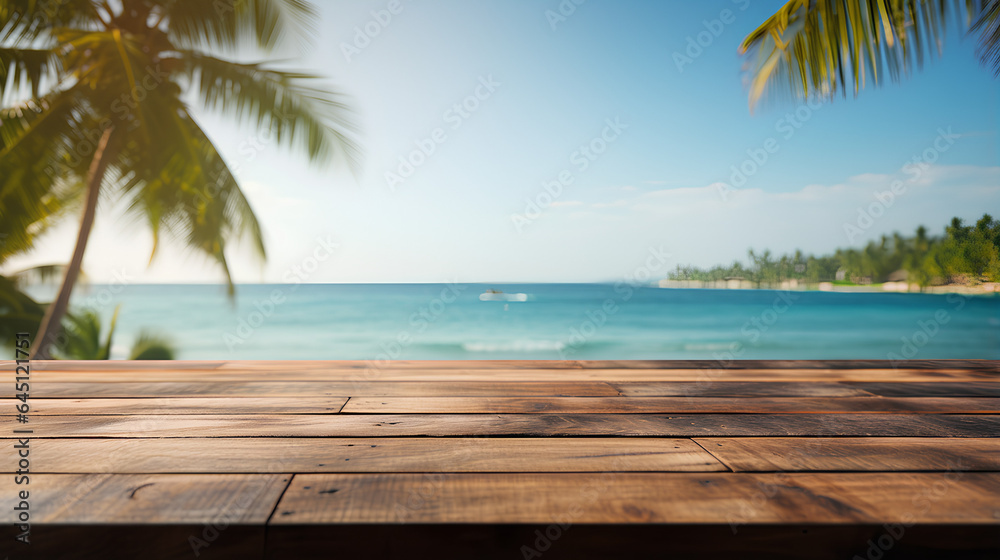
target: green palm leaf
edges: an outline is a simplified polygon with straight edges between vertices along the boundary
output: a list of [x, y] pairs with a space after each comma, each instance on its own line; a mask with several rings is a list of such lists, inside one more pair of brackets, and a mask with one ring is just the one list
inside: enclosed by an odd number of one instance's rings
[[43, 79], [57, 81], [61, 70], [57, 53], [50, 50], [40, 49], [0, 48], [0, 101], [11, 93], [15, 94], [24, 89], [30, 90], [31, 96], [38, 98]]
[[4, 0], [0, 5], [0, 41], [4, 41], [30, 43], [50, 38], [50, 32], [54, 29], [69, 27], [95, 29], [110, 17], [107, 11], [102, 8], [106, 3], [89, 0]]
[[80, 132], [88, 126], [75, 103], [72, 91], [34, 101], [23, 103], [0, 111], [0, 238], [4, 239], [0, 252], [0, 263], [31, 248], [36, 238], [74, 206], [79, 197], [80, 169], [86, 162], [75, 154], [75, 148], [83, 139]]
[[248, 237], [260, 257], [266, 257], [262, 231], [249, 203], [232, 173], [212, 143], [188, 113], [174, 114], [173, 131], [183, 137], [181, 148], [157, 173], [147, 176], [133, 170], [122, 184], [122, 190], [130, 198], [128, 211], [144, 218], [154, 235], [154, 255], [162, 231], [182, 240], [188, 247], [207, 254], [219, 264], [233, 289], [225, 253], [226, 241]]
[[[95, 144], [94, 132], [111, 125], [130, 132], [112, 135], [108, 150], [111, 160], [105, 182], [130, 199], [131, 209], [143, 215], [158, 244], [161, 230], [170, 232], [215, 259], [228, 277], [224, 251], [227, 239], [248, 235], [261, 256], [265, 255], [260, 225], [228, 167], [197, 124], [180, 96], [185, 89], [195, 89], [202, 105], [269, 132], [278, 144], [302, 149], [314, 163], [330, 163], [339, 153], [354, 167], [359, 155], [352, 119], [341, 95], [320, 87], [316, 76], [270, 68], [262, 64], [233, 63], [195, 50], [175, 48], [167, 38], [187, 37], [192, 44], [224, 47], [252, 43], [264, 47], [274, 46], [287, 34], [305, 29], [315, 14], [309, 3], [296, 1], [241, 0], [230, 3], [178, 0], [142, 1], [126, 1], [117, 15], [97, 2], [77, 18], [62, 13], [56, 21], [68, 26], [47, 31], [55, 46], [47, 51], [31, 51], [6, 66], [18, 73], [18, 87], [37, 87], [46, 71], [60, 73], [69, 88], [56, 87], [25, 109], [12, 107], [8, 114], [18, 113], [18, 119], [5, 119], [0, 128], [0, 216], [24, 217], [4, 224], [12, 241], [26, 250], [34, 240], [25, 226], [54, 215], [60, 182], [78, 195], [90, 161], [75, 154], [74, 146]], [[159, 18], [156, 30], [121, 32], [115, 26], [126, 24], [131, 10], [139, 20]], [[147, 89], [142, 83], [151, 68], [170, 77]], [[8, 9], [4, 14], [9, 20], [20, 12]], [[25, 1], [19, 4], [24, 11], [35, 4]], [[37, 162], [34, 169], [24, 168], [28, 161]], [[148, 34], [165, 29], [158, 39]]]
[[182, 51], [181, 56], [186, 74], [204, 106], [209, 109], [228, 114], [261, 130], [269, 130], [279, 144], [286, 144], [304, 149], [313, 161], [326, 162], [333, 156], [335, 148], [341, 148], [352, 166], [357, 162], [359, 150], [353, 138], [356, 131], [342, 96], [306, 82], [316, 82], [319, 78], [312, 74], [277, 70], [259, 64], [231, 62], [189, 51]]
[[300, 0], [218, 0], [211, 2], [203, 0], [173, 0], [158, 3], [163, 10], [170, 37], [176, 44], [188, 47], [205, 47], [232, 52], [242, 46], [253, 45], [269, 52], [290, 37], [310, 36], [314, 30], [313, 23], [317, 19], [317, 14], [311, 3]]
[[[939, 53], [948, 27], [954, 23], [967, 30], [974, 22], [983, 29], [984, 44], [996, 46], [995, 27], [979, 16], [988, 4], [996, 4], [997, 0], [966, 0], [959, 2], [944, 0], [791, 0], [753, 32], [746, 37], [740, 47], [749, 79], [749, 96], [751, 108], [759, 104], [767, 93], [785, 94], [794, 98], [828, 100], [838, 95], [857, 94], [866, 85], [877, 86], [887, 81], [898, 81]], [[984, 60], [997, 52], [986, 46]]]
[[977, 53], [985, 65], [992, 66], [995, 73], [1000, 77], [1000, 0], [990, 0], [987, 7], [983, 10], [980, 16], [974, 23], [971, 30], [980, 34], [979, 45]]
[[44, 313], [44, 307], [29, 296], [21, 291], [16, 281], [8, 277], [0, 276], [0, 318], [0, 341], [7, 343], [14, 339], [18, 332], [32, 332], [37, 329]]
[[177, 352], [171, 340], [144, 330], [140, 332], [139, 336], [132, 346], [128, 360], [175, 360]]
[[110, 346], [115, 327], [118, 309], [116, 308], [110, 329], [105, 341], [101, 341], [102, 327], [100, 318], [94, 310], [84, 310], [72, 313], [66, 315], [65, 341], [57, 351], [57, 356], [62, 359], [87, 360], [103, 360], [108, 359], [110, 352]]
[[[271, 133], [277, 144], [303, 151], [313, 163], [326, 164], [343, 157], [355, 170], [359, 152], [353, 120], [341, 94], [321, 85], [316, 76], [256, 63], [226, 61], [225, 55], [272, 52], [293, 38], [308, 38], [317, 12], [305, 0], [58, 0], [6, 0], [0, 4], [0, 140], [0, 234], [7, 241], [0, 260], [29, 249], [39, 234], [78, 200], [84, 201], [81, 233], [56, 300], [48, 309], [38, 340], [52, 340], [68, 308], [70, 291], [76, 280], [100, 198], [125, 198], [130, 216], [142, 219], [155, 236], [154, 256], [163, 233], [217, 261], [233, 293], [226, 248], [234, 242], [248, 238], [261, 258], [266, 255], [260, 224], [229, 167], [193, 117], [186, 92], [191, 91], [202, 106]], [[35, 346], [37, 356], [46, 356], [45, 343]], [[17, 99], [31, 93], [31, 100]]]

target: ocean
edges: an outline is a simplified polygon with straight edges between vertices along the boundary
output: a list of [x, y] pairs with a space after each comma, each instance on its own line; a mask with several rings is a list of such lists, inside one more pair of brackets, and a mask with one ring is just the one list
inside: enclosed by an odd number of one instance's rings
[[[134, 339], [143, 328], [167, 336], [179, 350], [178, 359], [472, 360], [477, 359], [937, 359], [949, 358], [1000, 359], [1000, 297], [920, 294], [795, 292], [760, 290], [684, 290], [605, 284], [400, 284], [332, 285], [304, 284], [300, 285], [239, 285], [235, 301], [227, 298], [224, 287], [213, 285], [94, 285], [77, 288], [71, 305], [95, 309], [107, 322], [116, 306], [121, 306], [111, 358], [124, 360]], [[36, 288], [33, 294], [44, 299], [55, 290]]]

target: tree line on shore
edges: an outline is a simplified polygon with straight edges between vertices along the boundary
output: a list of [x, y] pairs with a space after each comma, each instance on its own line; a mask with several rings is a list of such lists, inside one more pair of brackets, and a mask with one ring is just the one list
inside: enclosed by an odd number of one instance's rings
[[772, 285], [791, 280], [807, 283], [832, 282], [863, 284], [902, 281], [924, 287], [950, 284], [973, 285], [1000, 281], [1000, 221], [985, 213], [974, 225], [965, 225], [960, 218], [953, 218], [941, 236], [932, 236], [924, 226], [919, 226], [910, 238], [897, 233], [869, 242], [865, 247], [837, 249], [834, 254], [818, 256], [804, 255], [800, 250], [792, 254], [773, 255], [769, 249], [762, 252], [748, 250], [748, 263], [737, 261], [727, 266], [721, 265], [706, 269], [689, 266], [678, 266], [667, 278], [671, 280], [718, 281], [733, 279], [742, 279], [761, 285]]

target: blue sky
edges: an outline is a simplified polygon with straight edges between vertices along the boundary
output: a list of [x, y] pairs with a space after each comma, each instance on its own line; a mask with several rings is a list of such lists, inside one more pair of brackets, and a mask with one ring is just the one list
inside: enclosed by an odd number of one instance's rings
[[[274, 146], [266, 134], [205, 114], [203, 122], [238, 175], [264, 225], [271, 257], [263, 266], [238, 249], [232, 253], [234, 275], [241, 282], [280, 281], [325, 245], [337, 245], [303, 280], [314, 282], [538, 281], [601, 281], [622, 279], [642, 267], [651, 249], [671, 254], [663, 273], [677, 264], [711, 265], [743, 257], [749, 247], [820, 253], [925, 223], [936, 232], [954, 215], [972, 220], [988, 210], [1000, 215], [1000, 152], [997, 128], [1000, 83], [977, 63], [972, 39], [949, 35], [942, 56], [902, 82], [811, 108], [792, 101], [768, 105], [750, 114], [737, 48], [743, 37], [783, 4], [775, 1], [672, 1], [586, 0], [556, 25], [546, 11], [560, 12], [559, 0], [403, 0], [387, 25], [376, 24], [373, 13], [389, 8], [389, 0], [322, 2], [317, 38], [289, 64], [328, 76], [330, 84], [349, 96], [356, 112], [366, 159], [356, 177], [338, 167], [318, 169]], [[122, 221], [114, 202], [104, 203], [84, 266], [93, 281], [109, 280], [117, 273], [138, 282], [216, 282], [221, 274], [200, 256], [169, 248], [147, 269], [150, 241], [142, 228]], [[52, 232], [35, 253], [15, 265], [68, 260], [76, 227], [69, 224]], [[675, 58], [725, 9], [731, 23], [710, 24], [718, 34], [680, 69]], [[435, 147], [405, 180], [390, 187], [386, 172], [399, 172], [399, 158], [411, 156], [420, 141]], [[770, 139], [771, 153], [735, 191], [720, 186]], [[895, 181], [902, 181], [902, 192], [851, 236], [844, 227], [857, 222]], [[908, 174], [903, 165], [929, 155], [934, 163]], [[356, 28], [379, 30], [369, 43], [355, 43]], [[543, 185], [561, 178], [567, 181], [549, 197]], [[787, 115], [799, 109], [798, 127], [790, 127]], [[453, 106], [464, 103], [473, 110], [457, 113]], [[345, 57], [345, 44], [357, 50]]]

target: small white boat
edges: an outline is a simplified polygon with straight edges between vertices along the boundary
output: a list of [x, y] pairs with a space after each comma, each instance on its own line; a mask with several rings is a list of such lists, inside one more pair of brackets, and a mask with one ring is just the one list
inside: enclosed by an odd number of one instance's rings
[[514, 293], [510, 294], [497, 290], [490, 289], [480, 295], [479, 298], [482, 301], [516, 302], [526, 302], [528, 298], [528, 295], [524, 293]]

